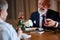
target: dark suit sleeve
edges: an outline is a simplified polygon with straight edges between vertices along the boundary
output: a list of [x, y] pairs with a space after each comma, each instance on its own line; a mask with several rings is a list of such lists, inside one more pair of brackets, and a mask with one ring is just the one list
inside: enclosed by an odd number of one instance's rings
[[34, 16], [34, 13], [32, 13], [30, 17], [30, 20], [33, 20]]
[[60, 29], [60, 22], [58, 22], [58, 27], [56, 28]]
[[34, 11], [31, 15], [30, 20], [32, 20], [33, 24], [33, 27], [39, 27], [39, 14], [37, 10], [35, 13]]
[[34, 25], [35, 16], [34, 18], [35, 14], [34, 12], [33, 12], [30, 17], [30, 21], [31, 19], [33, 23], [33, 27]]
[[56, 15], [57, 17], [56, 18], [58, 23], [58, 27], [56, 28], [60, 29], [60, 19], [58, 11]]

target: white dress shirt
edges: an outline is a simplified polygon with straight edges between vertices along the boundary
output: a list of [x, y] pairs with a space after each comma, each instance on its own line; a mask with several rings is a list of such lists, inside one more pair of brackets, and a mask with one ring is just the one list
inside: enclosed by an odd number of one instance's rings
[[40, 15], [40, 17], [39, 26], [42, 27], [42, 22], [43, 18], [42, 15], [45, 15], [46, 16], [47, 9], [46, 8], [43, 12], [38, 9], [38, 11]]
[[1, 18], [0, 21], [0, 33], [1, 37], [0, 35], [0, 40], [20, 40], [20, 37], [19, 39], [15, 30], [12, 25], [9, 25], [11, 24], [4, 22]]

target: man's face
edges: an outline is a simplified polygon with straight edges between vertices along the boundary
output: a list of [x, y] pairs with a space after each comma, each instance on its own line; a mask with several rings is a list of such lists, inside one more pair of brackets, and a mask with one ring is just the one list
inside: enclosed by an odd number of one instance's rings
[[8, 15], [7, 10], [3, 10], [1, 11], [1, 15], [4, 21], [5, 19], [6, 21], [7, 15]]
[[45, 2], [47, 0], [38, 0], [38, 9], [42, 11], [48, 8], [47, 7], [47, 6]]

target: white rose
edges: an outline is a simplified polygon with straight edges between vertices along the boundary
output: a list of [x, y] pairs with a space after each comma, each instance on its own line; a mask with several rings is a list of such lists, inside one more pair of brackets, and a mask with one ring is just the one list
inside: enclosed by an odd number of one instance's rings
[[25, 24], [24, 22], [25, 26], [29, 27], [34, 25], [33, 24], [31, 20], [26, 21]]

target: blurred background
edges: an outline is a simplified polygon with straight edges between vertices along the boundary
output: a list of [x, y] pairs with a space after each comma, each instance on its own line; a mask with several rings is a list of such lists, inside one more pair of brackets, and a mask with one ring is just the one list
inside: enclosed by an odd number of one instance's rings
[[[20, 16], [21, 12], [22, 14], [23, 12], [24, 20], [28, 20], [29, 19], [32, 12], [37, 11], [38, 3], [37, 5], [38, 1], [39, 0], [7, 0], [7, 1], [9, 5], [8, 11], [8, 15], [7, 22], [12, 23], [10, 24], [14, 24], [12, 25], [16, 27], [17, 23], [19, 19], [18, 20], [18, 16]], [[57, 11], [60, 13], [60, 0], [51, 0], [50, 4], [51, 2], [51, 6], [50, 9]]]

